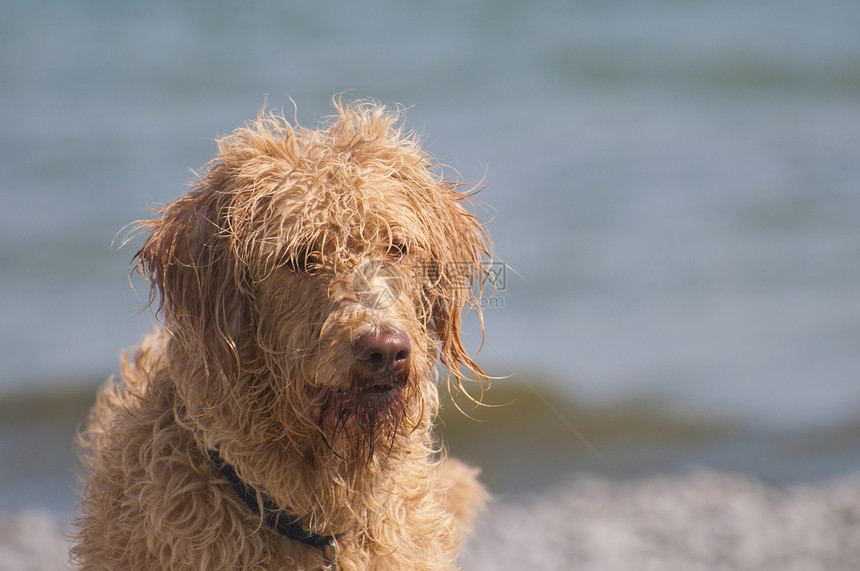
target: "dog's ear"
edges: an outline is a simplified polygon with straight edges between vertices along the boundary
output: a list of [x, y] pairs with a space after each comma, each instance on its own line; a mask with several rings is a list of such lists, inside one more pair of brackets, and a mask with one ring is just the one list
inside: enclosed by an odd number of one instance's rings
[[244, 272], [232, 248], [224, 227], [228, 207], [229, 194], [212, 187], [212, 172], [195, 189], [159, 210], [160, 219], [140, 223], [143, 230], [151, 230], [147, 240], [135, 257], [137, 271], [145, 277], [151, 285], [150, 302], [163, 317], [167, 330], [187, 351], [196, 352], [209, 380], [217, 372], [234, 379], [240, 369], [239, 340], [247, 313], [247, 302], [244, 295]]
[[481, 299], [488, 281], [491, 276], [485, 263], [491, 256], [492, 250], [485, 227], [477, 217], [466, 210], [461, 203], [469, 199], [452, 188], [446, 188], [447, 195], [454, 197], [441, 216], [448, 237], [445, 248], [438, 251], [435, 256], [437, 260], [428, 267], [428, 280], [432, 285], [432, 326], [441, 346], [440, 359], [457, 381], [458, 387], [462, 388], [462, 380], [469, 378], [460, 371], [461, 367], [469, 370], [482, 385], [485, 381], [489, 387], [489, 378], [464, 347], [462, 337], [462, 320], [464, 311], [472, 310], [480, 323], [483, 344], [484, 325]]

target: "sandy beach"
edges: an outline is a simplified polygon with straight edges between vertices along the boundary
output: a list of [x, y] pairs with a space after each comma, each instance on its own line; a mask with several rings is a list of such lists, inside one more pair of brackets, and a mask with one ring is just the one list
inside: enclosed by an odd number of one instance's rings
[[[567, 569], [588, 571], [645, 570], [676, 571], [723, 570], [836, 571], [857, 569], [860, 558], [860, 475], [812, 484], [773, 487], [747, 476], [713, 472], [701, 472], [683, 476], [655, 476], [627, 481], [582, 476], [565, 486], [509, 501], [498, 500], [484, 518], [461, 561], [465, 570], [492, 570]], [[0, 515], [0, 569], [11, 571], [43, 571], [69, 568], [65, 557], [69, 544], [57, 515], [41, 510], [23, 510]]]

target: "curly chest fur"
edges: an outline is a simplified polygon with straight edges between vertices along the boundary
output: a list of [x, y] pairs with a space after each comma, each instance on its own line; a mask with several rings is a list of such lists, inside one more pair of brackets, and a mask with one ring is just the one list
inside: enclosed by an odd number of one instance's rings
[[[145, 394], [131, 392], [126, 388], [110, 384], [100, 392], [85, 442], [89, 475], [82, 510], [88, 515], [80, 522], [83, 532], [75, 553], [87, 569], [323, 569], [325, 552], [280, 536], [247, 507], [203, 452], [195, 436], [176, 421], [171, 389], [160, 395], [150, 386]], [[454, 506], [451, 494], [464, 494], [474, 503], [482, 498], [480, 485], [469, 470], [452, 478], [458, 466], [451, 461], [434, 462], [417, 459], [380, 471], [378, 482], [361, 497], [354, 497], [344, 511], [352, 514], [353, 524], [337, 537], [337, 562], [340, 569], [444, 569], [452, 566], [460, 533], [454, 512], [466, 504], [461, 497]], [[324, 490], [313, 491], [314, 482], [295, 482], [305, 494], [323, 496]], [[308, 468], [284, 466], [284, 471], [307, 472]]]

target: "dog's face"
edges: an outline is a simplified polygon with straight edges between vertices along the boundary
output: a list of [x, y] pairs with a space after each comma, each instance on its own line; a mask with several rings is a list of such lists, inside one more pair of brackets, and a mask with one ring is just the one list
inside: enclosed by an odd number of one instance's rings
[[394, 127], [396, 118], [373, 106], [358, 104], [340, 108], [329, 128], [315, 132], [291, 127], [281, 117], [263, 117], [219, 142], [219, 155], [191, 192], [163, 208], [161, 219], [144, 224], [152, 231], [139, 256], [139, 269], [150, 279], [167, 327], [187, 368], [172, 375], [187, 408], [200, 424], [217, 426], [222, 441], [229, 432], [265, 431], [274, 440], [300, 446], [322, 440], [337, 457], [370, 457], [376, 449], [393, 447], [397, 438], [427, 424], [437, 405], [434, 370], [439, 357], [458, 381], [461, 366], [484, 380], [483, 373], [464, 350], [460, 337], [461, 312], [467, 305], [480, 312], [477, 301], [485, 274], [481, 264], [489, 250], [481, 223], [463, 207], [464, 195], [438, 176], [417, 144]]

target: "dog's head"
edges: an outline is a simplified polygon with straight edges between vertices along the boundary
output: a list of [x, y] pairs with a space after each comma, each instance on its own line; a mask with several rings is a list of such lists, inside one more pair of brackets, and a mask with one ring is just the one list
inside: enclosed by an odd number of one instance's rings
[[161, 218], [142, 224], [151, 233], [137, 256], [138, 268], [153, 285], [152, 296], [171, 338], [173, 377], [190, 416], [217, 432], [215, 445], [253, 430], [275, 441], [304, 445], [315, 439], [325, 441], [337, 455], [372, 454], [375, 445], [393, 446], [397, 438], [425, 424], [437, 407], [434, 367], [440, 358], [458, 387], [469, 372], [483, 383], [486, 377], [464, 348], [461, 338], [461, 316], [466, 307], [480, 313], [479, 299], [486, 275], [483, 262], [491, 254], [483, 225], [463, 205], [469, 198], [443, 176], [413, 136], [403, 133], [396, 115], [372, 104], [337, 105], [337, 114], [320, 131], [293, 127], [279, 115], [267, 114], [219, 141], [219, 154], [189, 193], [159, 210]]

